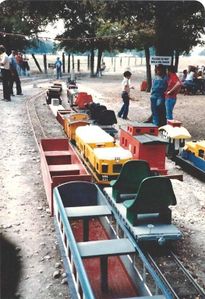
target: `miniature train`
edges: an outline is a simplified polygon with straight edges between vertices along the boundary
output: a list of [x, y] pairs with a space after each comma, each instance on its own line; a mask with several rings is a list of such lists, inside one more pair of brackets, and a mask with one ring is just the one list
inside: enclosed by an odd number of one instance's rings
[[140, 159], [148, 161], [152, 170], [156, 171], [160, 174], [165, 175], [167, 174], [167, 169], [165, 168], [166, 148], [168, 142], [164, 139], [158, 137], [158, 127], [150, 123], [129, 122], [127, 126], [122, 126], [120, 130], [120, 145], [126, 149], [130, 150], [134, 159]]
[[114, 138], [98, 126], [92, 125], [87, 126], [80, 126], [76, 129], [75, 133], [76, 139], [76, 146], [80, 152], [85, 162], [91, 171], [97, 182], [101, 184], [108, 184], [112, 179], [116, 179], [118, 177], [122, 167], [125, 162], [132, 159], [132, 155], [130, 151], [123, 148], [116, 143]]
[[167, 156], [173, 160], [177, 164], [181, 166], [186, 171], [204, 181], [205, 181], [205, 157], [204, 153], [205, 149], [205, 140], [197, 141], [186, 141], [191, 138], [191, 136], [187, 129], [182, 126], [180, 121], [173, 120], [168, 122], [168, 124], [158, 129], [161, 133], [163, 138], [165, 138], [168, 142], [167, 152]]
[[[54, 217], [65, 267], [69, 284], [72, 294], [72, 298], [100, 299], [113, 298], [152, 298], [156, 299], [173, 298], [166, 284], [158, 277], [141, 249], [141, 244], [155, 242], [156, 246], [161, 245], [170, 241], [175, 241], [181, 238], [181, 232], [172, 223], [172, 211], [169, 206], [176, 205], [176, 200], [170, 180], [166, 175], [165, 159], [166, 153], [171, 152], [175, 155], [183, 153], [185, 159], [186, 153], [204, 161], [204, 141], [200, 143], [188, 143], [184, 149], [185, 140], [190, 137], [189, 133], [181, 128], [176, 135], [177, 123], [173, 122], [159, 129], [161, 136], [159, 137], [158, 128], [152, 124], [130, 123], [120, 128], [120, 145], [117, 144], [115, 139], [101, 128], [92, 122], [85, 111], [77, 112], [70, 109], [57, 111], [57, 117], [69, 139], [43, 139], [40, 144], [42, 173], [48, 201], [51, 212]], [[71, 143], [71, 140], [75, 144], [80, 154], [99, 186], [91, 182], [92, 178], [85, 167]], [[90, 114], [95, 114], [99, 116], [98, 112], [108, 110], [90, 103]], [[137, 268], [142, 264], [142, 269]]]
[[[172, 119], [168, 124], [159, 128], [150, 123], [147, 124], [134, 122], [120, 128], [120, 145], [124, 148], [130, 150], [134, 159], [143, 159], [149, 162], [152, 170], [157, 172], [163, 175], [167, 175], [167, 171], [165, 163], [165, 155], [173, 160], [187, 170], [186, 164], [191, 164], [193, 171], [196, 167], [196, 173], [200, 169], [203, 178], [203, 160], [200, 164], [201, 159], [200, 157], [195, 159], [195, 164], [193, 161], [192, 155], [186, 155], [187, 150], [184, 148], [187, 140], [191, 138], [191, 136], [187, 130], [187, 129], [182, 126], [181, 122]], [[84, 92], [78, 92], [77, 95], [80, 99], [76, 102], [80, 102], [80, 112], [74, 112], [70, 109], [65, 111], [61, 110], [56, 112], [57, 107], [54, 107], [55, 113], [57, 113], [57, 118], [63, 126], [66, 134], [71, 141], [75, 144], [75, 132], [77, 127], [81, 126], [85, 126], [89, 124], [97, 124], [113, 136], [116, 136], [116, 130], [112, 125], [117, 123], [114, 111], [108, 109], [103, 105], [97, 104], [92, 101], [90, 95]], [[103, 126], [103, 122], [108, 126]], [[192, 174], [196, 174], [194, 170]]]
[[167, 156], [173, 159], [177, 155], [182, 151], [185, 145], [186, 140], [190, 139], [192, 137], [191, 136], [187, 129], [183, 127], [181, 122], [177, 120], [168, 120], [168, 121], [167, 125], [165, 125], [159, 128], [159, 132], [160, 132], [162, 137], [166, 139], [168, 142], [168, 144], [166, 152]]
[[186, 169], [187, 171], [196, 176], [202, 180], [205, 181], [205, 140], [200, 140], [202, 141], [194, 141], [186, 142], [186, 143], [182, 151], [175, 158], [175, 162], [179, 165]]
[[[91, 122], [86, 113], [74, 113], [70, 110], [60, 111], [57, 112], [57, 119], [63, 126], [64, 130], [70, 141], [76, 145], [82, 157], [84, 157], [87, 164], [98, 183], [109, 184], [109, 181], [118, 175], [122, 166], [128, 157], [126, 157], [122, 163], [118, 163], [118, 167], [114, 166], [117, 160], [121, 160], [121, 155], [123, 155], [123, 151], [119, 148], [123, 148], [131, 152], [131, 159], [140, 159], [147, 160], [149, 163], [152, 171], [154, 171], [158, 174], [165, 175], [169, 175], [165, 166], [166, 152], [168, 141], [164, 138], [158, 137], [158, 127], [152, 124], [146, 123], [129, 122], [127, 126], [122, 126], [120, 129], [120, 147], [115, 142], [115, 139], [105, 134], [104, 129], [98, 126], [92, 125], [87, 125]], [[79, 142], [79, 137], [76, 143], [76, 132], [82, 131], [81, 138], [86, 139], [93, 135], [92, 146], [93, 155], [89, 154], [89, 157], [85, 150], [85, 146]], [[101, 135], [112, 139], [112, 148], [102, 149], [107, 146], [105, 138], [105, 141], [101, 139]], [[90, 154], [91, 150], [86, 144], [86, 149]], [[175, 178], [182, 179], [182, 175]], [[93, 147], [99, 148], [94, 150]], [[95, 156], [99, 156], [100, 153], [100, 158]], [[174, 175], [172, 175], [173, 179]]]
[[[155, 240], [161, 237], [176, 240], [182, 235], [170, 222], [170, 213], [168, 207], [171, 204], [175, 204], [176, 200], [168, 178], [155, 177], [155, 183], [152, 182], [153, 178], [144, 179], [141, 183], [139, 189], [139, 194], [143, 193], [143, 189], [152, 186], [152, 191], [147, 198], [148, 194], [144, 194], [145, 205], [141, 200], [136, 206], [134, 202], [130, 210], [137, 211], [137, 215], [141, 213], [145, 216], [144, 212], [153, 213], [155, 220], [151, 226], [152, 221], [150, 217], [144, 224], [131, 224], [130, 219], [133, 217], [127, 217], [121, 209], [121, 204], [114, 204], [106, 187], [106, 197], [96, 184], [85, 182], [74, 182], [66, 183], [54, 188], [54, 209], [56, 229], [64, 258], [64, 263], [67, 274], [69, 286], [72, 290], [72, 298], [100, 299], [111, 298], [150, 298], [159, 299], [172, 298], [168, 288], [160, 279], [155, 272], [138, 244], [138, 234], [142, 237], [144, 231], [144, 240]], [[156, 196], [160, 192], [160, 188], [162, 188], [164, 196], [162, 200], [157, 200], [157, 204], [151, 209], [150, 205], [153, 203], [153, 191]], [[160, 221], [157, 225], [155, 214], [160, 211]], [[138, 201], [137, 194], [133, 201]], [[138, 205], [142, 205], [143, 209], [139, 209]], [[124, 236], [120, 237], [120, 230]]]
[[39, 146], [40, 151], [42, 175], [48, 203], [50, 210], [52, 216], [53, 214], [53, 188], [65, 182], [80, 180], [91, 181], [91, 176], [77, 155], [71, 144], [69, 144], [67, 139], [61, 139], [42, 139]]

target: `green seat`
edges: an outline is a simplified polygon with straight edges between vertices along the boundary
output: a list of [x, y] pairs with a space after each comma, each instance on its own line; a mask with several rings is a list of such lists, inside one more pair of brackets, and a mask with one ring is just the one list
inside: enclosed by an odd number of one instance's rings
[[124, 164], [122, 169], [117, 180], [111, 180], [110, 184], [112, 188], [112, 195], [116, 202], [119, 203], [123, 201], [121, 197], [122, 194], [131, 194], [135, 193], [135, 195], [138, 191], [139, 186], [143, 179], [152, 175], [148, 162], [143, 160], [130, 160]]
[[171, 211], [169, 208], [170, 205], [176, 205], [176, 198], [172, 186], [171, 182], [169, 178], [157, 176], [152, 176], [154, 177], [149, 177], [143, 180], [140, 185], [139, 190], [134, 199], [124, 201], [123, 204], [127, 209], [126, 216], [129, 221], [132, 225], [147, 224], [158, 223], [167, 224], [171, 223]]

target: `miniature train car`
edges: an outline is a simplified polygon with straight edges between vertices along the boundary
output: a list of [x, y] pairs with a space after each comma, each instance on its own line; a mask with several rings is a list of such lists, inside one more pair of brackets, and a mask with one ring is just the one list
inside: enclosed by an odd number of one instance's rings
[[202, 141], [194, 141], [186, 142], [186, 143], [183, 149], [175, 158], [175, 162], [187, 170], [191, 172], [191, 174], [198, 176], [198, 177], [204, 181], [205, 181], [205, 140], [200, 140]]
[[159, 172], [159, 174], [166, 175], [167, 171], [165, 167], [166, 149], [167, 141], [157, 136], [158, 134], [158, 127], [150, 123], [145, 123], [131, 122], [126, 126], [122, 126], [120, 130], [120, 145], [126, 149], [130, 150], [134, 159], [140, 159], [148, 161], [152, 170], [155, 170]]
[[76, 130], [76, 145], [89, 167], [98, 183], [105, 184], [109, 184], [110, 180], [115, 179], [119, 174], [123, 164], [132, 158], [132, 155], [130, 151], [124, 149], [120, 146], [116, 144], [114, 138], [98, 126], [92, 125], [88, 126], [78, 127]]
[[47, 104], [51, 104], [52, 100], [52, 99], [57, 102], [57, 105], [61, 105], [62, 103], [61, 94], [62, 88], [62, 84], [61, 86], [57, 85], [52, 85], [54, 86], [49, 87], [46, 93], [46, 102]]
[[[71, 299], [78, 299], [127, 298], [160, 299], [171, 298], [167, 289], [152, 268], [148, 261], [132, 238], [122, 222], [112, 217], [112, 210], [100, 188], [95, 184], [87, 182], [69, 182], [54, 188], [54, 201], [55, 225], [65, 266], [69, 288], [71, 290]], [[120, 229], [124, 231], [124, 237], [119, 238], [118, 233]]]
[[91, 176], [88, 172], [83, 164], [76, 154], [73, 148], [69, 143], [67, 139], [42, 139], [40, 143], [41, 170], [48, 203], [50, 210], [52, 216], [53, 214], [53, 188], [56, 186], [65, 182], [80, 180], [91, 181]]
[[67, 87], [67, 93], [68, 103], [69, 101], [71, 108], [74, 104], [74, 100], [77, 95], [79, 91], [78, 90], [78, 85], [77, 87], [76, 82], [72, 81], [69, 81]]
[[65, 119], [72, 113], [74, 112], [70, 109], [61, 109], [63, 110], [59, 110], [58, 109], [56, 118], [61, 125], [62, 125], [63, 129], [65, 128]]
[[126, 224], [136, 241], [141, 241], [145, 242], [150, 241], [156, 241], [161, 245], [170, 240], [176, 240], [181, 238], [181, 232], [170, 222], [172, 221], [170, 205], [176, 205], [176, 198], [169, 178], [160, 176], [152, 176], [147, 161], [133, 160], [125, 163], [117, 180], [115, 181], [111, 181], [111, 187], [104, 188], [104, 191], [110, 203], [119, 215], [119, 216]]
[[85, 92], [78, 92], [75, 98], [75, 100], [74, 104], [78, 106], [79, 109], [85, 109], [88, 104], [92, 102], [93, 102], [92, 96]]
[[159, 128], [159, 131], [164, 139], [168, 141], [166, 153], [168, 157], [173, 158], [178, 154], [181, 153], [179, 152], [183, 149], [186, 140], [191, 138], [191, 136], [187, 129], [183, 127], [181, 122], [176, 120], [168, 120], [168, 121], [167, 125], [165, 125]]
[[88, 114], [84, 113], [72, 113], [69, 115], [65, 116], [64, 123], [64, 130], [70, 141], [75, 142], [75, 133], [76, 129], [80, 126], [84, 126], [89, 124], [90, 122]]

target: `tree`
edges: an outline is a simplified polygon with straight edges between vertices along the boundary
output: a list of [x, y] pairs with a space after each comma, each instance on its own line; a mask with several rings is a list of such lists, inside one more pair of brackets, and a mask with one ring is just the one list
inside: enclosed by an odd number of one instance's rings
[[84, 52], [89, 50], [91, 54], [91, 76], [94, 76], [94, 52], [96, 48], [96, 42], [97, 38], [96, 33], [96, 28], [98, 28], [100, 21], [99, 16], [100, 18], [100, 13], [99, 9], [101, 7], [99, 3], [92, 3], [92, 1], [84, 1], [77, 0], [70, 2], [64, 2], [64, 7], [60, 13], [60, 18], [64, 19], [65, 25], [65, 32], [61, 35], [57, 36], [60, 42], [60, 48], [64, 48], [67, 51], [75, 52], [77, 51]]
[[185, 2], [172, 1], [170, 2], [156, 2], [154, 7], [155, 23], [155, 39], [154, 44], [156, 51], [156, 55], [172, 56], [173, 63], [178, 67], [179, 55], [184, 52], [189, 53], [193, 46], [195, 46], [203, 42], [200, 40], [201, 34], [205, 33], [205, 17], [204, 8], [201, 3], [195, 1]]
[[4, 45], [8, 51], [15, 48], [21, 51], [25, 49], [29, 46], [33, 46], [33, 37], [37, 37], [38, 33], [43, 31], [48, 22], [55, 20], [56, 16], [55, 12], [57, 8], [57, 3], [53, 2], [44, 2], [43, 6], [41, 5], [41, 1], [25, 1], [15, 0], [17, 1], [9, 0], [4, 0], [0, 5], [0, 16], [1, 14], [0, 23], [1, 32], [0, 37], [0, 43]]
[[[161, 56], [172, 56], [172, 61], [177, 67], [178, 65], [179, 55], [184, 52], [188, 53], [191, 49], [191, 48], [197, 44], [202, 43], [200, 39], [201, 34], [204, 34], [205, 22], [205, 15], [204, 8], [201, 3], [194, 1], [183, 2], [177, 1], [146, 1], [142, 2], [136, 1], [113, 1], [108, 4], [107, 15], [113, 20], [123, 20], [127, 32], [132, 31], [137, 33], [130, 35], [129, 45], [131, 48], [134, 44], [138, 50], [144, 48], [146, 57], [147, 64], [149, 63], [149, 50], [150, 46], [155, 46], [156, 54]], [[147, 77], [148, 83], [150, 83], [151, 75], [149, 71], [149, 65], [147, 65]], [[147, 27], [148, 33], [144, 33], [141, 36], [140, 29], [146, 30]], [[117, 11], [119, 12], [116, 16], [111, 12]], [[133, 38], [136, 42], [134, 43]]]

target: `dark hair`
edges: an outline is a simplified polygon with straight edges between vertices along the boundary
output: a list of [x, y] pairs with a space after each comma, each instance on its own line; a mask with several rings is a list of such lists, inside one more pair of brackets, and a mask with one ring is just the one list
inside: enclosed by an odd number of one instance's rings
[[6, 50], [4, 46], [2, 45], [0, 45], [0, 52], [3, 52], [1, 53], [6, 52]]
[[166, 73], [166, 69], [164, 65], [160, 64], [159, 63], [156, 67], [155, 65], [155, 73], [157, 70], [161, 71], [162, 75], [165, 75]]
[[129, 71], [125, 71], [123, 74], [124, 77], [128, 77], [129, 75], [129, 77], [133, 74]]
[[172, 65], [170, 66], [168, 66], [167, 70], [169, 71], [167, 72], [176, 73], [176, 67]]

